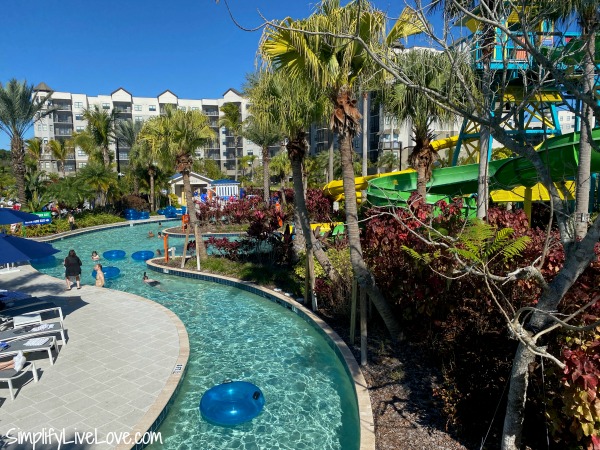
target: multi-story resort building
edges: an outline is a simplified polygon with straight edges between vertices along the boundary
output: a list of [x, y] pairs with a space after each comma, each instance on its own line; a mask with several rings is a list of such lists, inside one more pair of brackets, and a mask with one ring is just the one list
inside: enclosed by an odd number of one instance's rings
[[[54, 92], [44, 83], [40, 83], [35, 89], [38, 96], [42, 97], [52, 92], [46, 107], [53, 107], [55, 111], [45, 117], [37, 119], [34, 125], [34, 136], [40, 138], [46, 144], [52, 139], [63, 140], [71, 138], [74, 132], [82, 132], [87, 125], [83, 117], [84, 109], [97, 107], [103, 110], [115, 112], [117, 121], [128, 120], [136, 122], [143, 122], [164, 113], [167, 106], [185, 110], [199, 110], [207, 115], [217, 138], [206, 147], [197, 150], [198, 157], [213, 159], [228, 176], [235, 176], [235, 159], [236, 145], [234, 137], [228, 129], [219, 126], [220, 108], [224, 103], [234, 103], [240, 107], [242, 120], [246, 120], [248, 101], [234, 89], [229, 89], [219, 99], [182, 99], [169, 90], [164, 91], [156, 97], [136, 97], [121, 87], [108, 95], [91, 96], [66, 92]], [[65, 172], [71, 173], [87, 164], [88, 157], [82, 149], [76, 147], [65, 162]], [[129, 149], [122, 141], [115, 141], [111, 145], [119, 169], [127, 166], [129, 159]], [[261, 149], [250, 141], [240, 137], [237, 148], [238, 158], [255, 155], [260, 159]], [[57, 172], [57, 164], [48, 148], [45, 144], [40, 162], [42, 169], [48, 172]], [[273, 151], [280, 149], [276, 147]]]
[[[217, 137], [206, 147], [197, 150], [197, 156], [214, 160], [226, 175], [233, 178], [235, 174], [235, 140], [230, 130], [219, 126], [220, 108], [226, 103], [239, 104], [242, 120], [247, 119], [249, 101], [234, 89], [227, 90], [220, 99], [182, 99], [168, 89], [155, 97], [136, 97], [122, 87], [107, 95], [89, 96], [85, 94], [53, 91], [44, 82], [35, 87], [36, 95], [42, 97], [53, 92], [46, 106], [55, 110], [45, 117], [37, 119], [34, 126], [34, 136], [40, 138], [44, 144], [40, 162], [41, 168], [47, 172], [58, 172], [57, 162], [46, 144], [52, 139], [59, 140], [71, 139], [73, 132], [83, 132], [87, 123], [82, 116], [85, 109], [97, 107], [108, 112], [114, 111], [117, 121], [128, 120], [136, 122], [143, 122], [164, 113], [168, 106], [185, 110], [189, 109], [203, 111], [209, 118], [211, 127]], [[408, 168], [407, 157], [413, 145], [410, 124], [399, 125], [395, 119], [384, 112], [382, 106], [368, 96], [367, 115], [367, 156], [373, 163], [386, 153], [393, 152], [398, 159], [400, 169]], [[337, 139], [325, 124], [312, 124], [309, 134], [310, 155], [329, 150], [332, 144], [337, 150]], [[260, 165], [262, 153], [260, 148], [249, 140], [239, 137], [237, 146], [238, 160], [244, 156], [256, 156], [253, 166]], [[122, 141], [113, 141], [111, 147], [118, 171], [128, 166], [130, 148]], [[65, 162], [65, 173], [72, 173], [87, 164], [88, 156], [81, 148], [76, 147]], [[438, 126], [434, 133], [441, 138], [458, 134], [458, 124], [447, 126]], [[354, 142], [357, 153], [362, 154], [363, 140], [359, 134]], [[271, 157], [281, 150], [281, 144], [270, 148]], [[363, 96], [359, 97], [359, 107], [362, 111]], [[238, 167], [239, 172], [243, 171], [242, 167]], [[375, 166], [370, 172], [376, 171]]]

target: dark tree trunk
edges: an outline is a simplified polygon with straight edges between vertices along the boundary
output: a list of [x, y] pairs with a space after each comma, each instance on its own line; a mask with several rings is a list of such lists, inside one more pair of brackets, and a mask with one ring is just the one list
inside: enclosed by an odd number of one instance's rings
[[310, 220], [306, 206], [302, 166], [304, 157], [306, 153], [306, 144], [304, 141], [304, 133], [294, 141], [290, 140], [287, 147], [292, 169], [292, 176], [294, 187], [295, 208], [297, 212], [298, 222], [300, 226], [304, 240], [304, 245], [308, 256], [312, 250], [315, 257], [331, 281], [336, 284], [341, 282], [341, 277], [331, 263], [327, 255], [320, 244], [315, 240], [310, 227]]
[[401, 339], [401, 330], [392, 309], [380, 291], [372, 274], [369, 270], [363, 258], [358, 221], [358, 213], [354, 177], [352, 140], [359, 126], [360, 114], [356, 107], [356, 101], [351, 98], [351, 92], [345, 87], [339, 90], [334, 100], [334, 112], [332, 118], [333, 129], [338, 133], [338, 139], [341, 156], [345, 200], [346, 222], [350, 247], [350, 257], [354, 275], [361, 288], [365, 290], [381, 316], [393, 340], [397, 341]]
[[25, 174], [26, 170], [25, 165], [25, 156], [24, 143], [21, 137], [16, 135], [11, 138], [11, 153], [12, 167], [14, 172], [16, 188], [19, 201], [23, 203], [27, 202], [25, 183]]

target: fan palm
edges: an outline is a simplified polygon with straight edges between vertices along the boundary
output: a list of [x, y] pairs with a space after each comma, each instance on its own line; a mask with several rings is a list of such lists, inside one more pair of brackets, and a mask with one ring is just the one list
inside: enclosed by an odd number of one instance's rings
[[24, 135], [33, 124], [35, 119], [43, 117], [53, 112], [52, 108], [43, 111], [44, 105], [51, 96], [50, 92], [45, 97], [36, 96], [33, 85], [27, 85], [26, 81], [20, 82], [12, 78], [5, 86], [0, 83], [0, 130], [7, 134], [11, 143], [11, 156], [13, 172], [15, 177], [17, 194], [20, 200], [24, 202], [26, 198], [25, 177], [25, 156]]
[[[373, 8], [367, 1], [355, 0], [342, 7], [339, 0], [323, 0], [317, 7], [316, 12], [307, 19], [295, 21], [289, 18], [281, 22], [279, 27], [266, 28], [260, 46], [260, 52], [276, 71], [284, 72], [290, 79], [302, 79], [314, 84], [329, 95], [333, 104], [333, 113], [331, 117], [331, 129], [337, 133], [342, 160], [347, 225], [353, 271], [360, 286], [365, 289], [376, 306], [393, 338], [400, 338], [400, 328], [389, 305], [379, 290], [363, 258], [358, 225], [358, 213], [355, 189], [353, 163], [353, 139], [360, 129], [360, 115], [351, 89], [359, 76], [369, 70], [370, 65], [367, 53], [362, 44], [355, 40], [338, 36], [355, 33], [365, 45], [384, 49], [386, 45], [408, 35], [408, 28], [399, 20], [386, 37], [385, 31], [386, 17], [384, 13]], [[411, 33], [416, 32], [411, 25]]]
[[195, 236], [197, 251], [197, 268], [200, 269], [200, 260], [207, 257], [206, 251], [198, 225], [198, 221], [195, 209], [190, 181], [190, 173], [192, 169], [196, 150], [216, 138], [214, 131], [210, 127], [210, 123], [207, 116], [202, 112], [194, 110], [183, 111], [167, 108], [165, 115], [153, 118], [146, 122], [140, 133], [140, 138], [148, 143], [153, 154], [163, 167], [172, 167], [182, 175], [186, 202]]
[[235, 103], [224, 103], [220, 109], [223, 114], [219, 120], [219, 125], [226, 128], [232, 134], [234, 141], [235, 173], [234, 178], [237, 182], [238, 176], [238, 159], [240, 155], [238, 154], [239, 140], [243, 126], [242, 117], [239, 105]]

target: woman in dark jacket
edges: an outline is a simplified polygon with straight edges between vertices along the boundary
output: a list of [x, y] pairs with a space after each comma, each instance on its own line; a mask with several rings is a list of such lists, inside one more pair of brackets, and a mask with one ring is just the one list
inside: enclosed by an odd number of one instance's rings
[[77, 289], [81, 289], [80, 282], [81, 268], [82, 262], [73, 249], [71, 249], [68, 254], [64, 261], [65, 271], [65, 277], [67, 286], [67, 290], [71, 290], [71, 284], [70, 277], [76, 277]]

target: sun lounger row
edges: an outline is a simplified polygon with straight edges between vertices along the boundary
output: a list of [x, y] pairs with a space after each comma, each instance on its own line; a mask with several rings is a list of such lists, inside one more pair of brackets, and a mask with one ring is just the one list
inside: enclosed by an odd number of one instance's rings
[[[40, 301], [39, 299], [31, 298], [13, 307], [0, 311], [0, 317], [13, 320], [14, 327], [0, 332], [0, 359], [7, 357], [21, 358], [23, 353], [46, 352], [52, 366], [54, 363], [52, 349], [58, 350], [56, 335], [60, 334], [64, 346], [66, 341], [62, 309], [52, 302]], [[37, 371], [34, 363], [29, 361], [25, 363], [22, 367], [8, 368], [0, 370], [0, 382], [7, 382], [11, 399], [14, 400], [14, 392], [13, 381], [21, 377], [28, 371], [32, 371], [34, 382], [38, 381]], [[53, 313], [59, 316], [56, 320], [42, 322], [42, 314]]]

